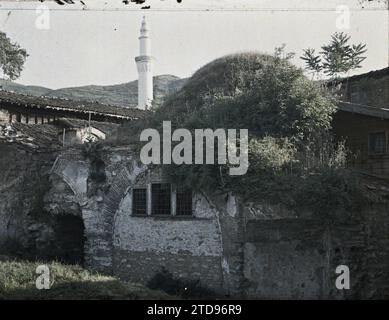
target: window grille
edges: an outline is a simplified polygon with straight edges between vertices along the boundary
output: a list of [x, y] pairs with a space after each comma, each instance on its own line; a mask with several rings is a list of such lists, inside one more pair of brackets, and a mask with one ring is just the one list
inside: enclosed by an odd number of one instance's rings
[[152, 184], [151, 188], [152, 198], [152, 214], [157, 215], [167, 215], [171, 214], [171, 184], [162, 183], [160, 184]]
[[146, 193], [147, 195], [146, 189], [133, 189], [132, 213], [135, 215], [146, 215], [147, 213], [147, 202], [146, 200], [147, 198]]
[[192, 192], [190, 189], [184, 188], [177, 188], [176, 193], [176, 215], [192, 215]]

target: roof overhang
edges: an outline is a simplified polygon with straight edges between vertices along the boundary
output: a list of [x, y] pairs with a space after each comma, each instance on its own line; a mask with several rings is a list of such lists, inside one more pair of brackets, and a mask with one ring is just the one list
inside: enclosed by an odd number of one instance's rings
[[353, 113], [384, 119], [389, 119], [389, 108], [379, 108], [366, 105], [352, 103], [346, 102], [340, 102], [338, 105], [338, 110]]

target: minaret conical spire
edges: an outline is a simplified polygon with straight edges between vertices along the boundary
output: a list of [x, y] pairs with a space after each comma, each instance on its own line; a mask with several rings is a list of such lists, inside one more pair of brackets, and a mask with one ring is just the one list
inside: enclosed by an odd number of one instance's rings
[[145, 16], [143, 16], [140, 32], [139, 41], [139, 50], [140, 48], [139, 56], [135, 58], [139, 75], [138, 80], [138, 108], [142, 109], [146, 109], [151, 106], [153, 99], [153, 74], [152, 69], [153, 65], [153, 59], [151, 55], [151, 43], [149, 35], [149, 29], [146, 20]]
[[148, 36], [148, 30], [149, 32], [147, 25], [146, 18], [147, 17], [143, 16], [141, 26], [140, 33], [141, 37], [144, 36]]

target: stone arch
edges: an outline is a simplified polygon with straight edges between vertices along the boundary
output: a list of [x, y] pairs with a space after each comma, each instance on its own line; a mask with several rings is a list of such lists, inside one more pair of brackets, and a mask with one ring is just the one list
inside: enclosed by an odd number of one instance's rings
[[88, 189], [88, 179], [90, 171], [90, 165], [88, 161], [84, 159], [78, 149], [59, 156], [56, 160], [51, 170], [51, 174], [60, 177], [69, 187], [72, 191], [75, 197], [75, 201], [80, 205], [82, 218], [85, 228], [86, 243], [85, 248], [85, 263], [86, 267], [109, 274], [112, 273], [112, 255], [113, 248], [112, 244], [114, 228], [114, 221], [116, 212], [122, 200], [138, 174], [146, 169], [146, 166], [140, 165], [134, 159], [127, 169], [128, 164], [119, 163], [113, 167], [106, 168], [110, 173], [115, 172], [115, 174], [109, 179], [107, 191], [102, 197], [95, 194], [89, 194]]
[[[118, 203], [115, 211], [113, 215], [112, 226], [113, 226], [112, 231], [112, 235], [116, 234], [115, 233], [116, 219], [118, 214], [118, 210], [121, 206], [123, 201], [124, 201], [126, 196], [131, 188], [135, 185], [140, 176], [144, 174], [148, 171], [148, 167], [145, 165], [138, 165], [137, 161], [135, 160], [134, 160], [131, 167], [131, 171], [132, 173], [130, 174], [128, 169], [124, 168], [126, 172], [126, 177], [129, 179], [125, 181], [117, 181], [118, 186], [122, 185], [121, 186], [121, 188], [115, 188], [116, 190], [120, 190], [121, 192], [117, 194], [120, 199]], [[122, 177], [124, 175], [122, 174], [118, 176]], [[124, 184], [121, 183], [124, 182]]]
[[50, 172], [51, 174], [55, 174], [64, 180], [73, 192], [76, 198], [77, 202], [81, 205], [83, 205], [85, 201], [87, 190], [87, 183], [89, 172], [89, 166], [84, 160], [75, 158], [76, 159], [69, 159], [69, 157], [76, 155], [68, 155], [64, 157], [59, 157], [56, 159]]
[[[55, 161], [50, 171], [52, 186], [45, 197], [45, 206], [55, 220], [56, 246], [61, 255], [58, 259], [65, 262], [72, 263], [79, 263], [84, 266], [85, 264], [85, 250], [88, 240], [85, 231], [86, 225], [83, 213], [83, 207], [86, 203], [87, 179], [89, 171], [87, 164], [82, 158], [75, 155], [66, 154], [68, 155], [59, 156]], [[73, 194], [73, 198], [69, 202], [69, 196]]]

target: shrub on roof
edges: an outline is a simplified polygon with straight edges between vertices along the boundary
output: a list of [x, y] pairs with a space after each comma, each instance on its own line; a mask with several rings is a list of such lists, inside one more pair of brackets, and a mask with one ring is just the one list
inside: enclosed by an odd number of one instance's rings
[[[289, 60], [278, 55], [274, 56], [252, 53], [225, 56], [216, 60], [203, 67], [194, 74], [180, 91], [169, 97], [161, 107], [144, 123], [145, 127], [161, 128], [162, 120], [171, 120], [173, 128], [220, 128], [249, 129], [249, 160], [250, 164], [247, 174], [240, 176], [229, 176], [228, 165], [163, 165], [164, 171], [171, 180], [195, 188], [212, 192], [216, 190], [224, 191], [233, 191], [244, 199], [283, 203], [297, 211], [303, 207], [321, 212], [341, 208], [349, 208], [360, 203], [361, 191], [357, 181], [353, 179], [345, 167], [346, 150], [340, 145], [333, 143], [330, 131], [332, 118], [336, 108], [336, 100], [322, 87], [306, 78], [300, 69], [291, 64]], [[311, 196], [310, 201], [303, 201], [305, 193]], [[324, 202], [320, 199], [332, 200]]]
[[320, 87], [305, 77], [302, 71], [291, 64], [288, 60], [275, 56], [252, 53], [225, 56], [216, 60], [203, 67], [195, 73], [178, 93], [169, 97], [165, 103], [157, 110], [154, 116], [154, 125], [158, 126], [165, 120], [171, 120], [176, 127], [195, 128], [244, 128], [250, 130], [251, 134], [262, 137], [267, 135], [289, 137], [300, 140], [306, 140], [329, 129], [335, 108], [335, 100]]

